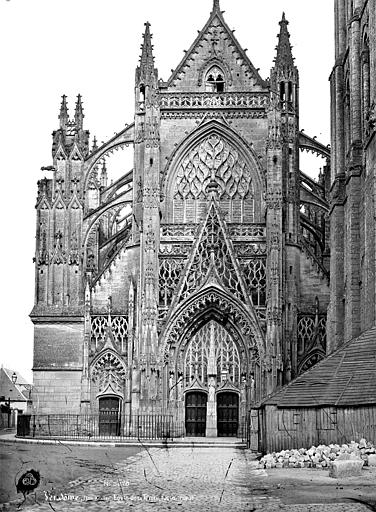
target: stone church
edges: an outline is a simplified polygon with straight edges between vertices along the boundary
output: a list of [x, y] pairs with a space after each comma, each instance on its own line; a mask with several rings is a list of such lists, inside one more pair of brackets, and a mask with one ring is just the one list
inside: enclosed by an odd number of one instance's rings
[[[343, 335], [336, 323], [344, 308], [339, 298], [344, 280], [330, 264], [330, 245], [338, 258], [348, 243], [343, 236], [344, 225], [355, 241], [351, 207], [345, 219], [342, 202], [330, 211], [329, 197], [332, 172], [339, 187], [347, 181], [341, 172], [331, 170], [330, 149], [299, 130], [299, 76], [291, 50], [287, 19], [281, 18], [276, 53], [268, 79], [262, 78], [226, 23], [218, 1], [214, 0], [210, 17], [166, 83], [160, 79], [155, 65], [149, 23], [145, 24], [140, 61], [135, 73], [135, 109], [133, 121], [99, 147], [84, 126], [82, 99], [78, 95], [73, 116], [69, 117], [66, 96], [62, 96], [58, 128], [53, 133], [51, 176], [38, 182], [37, 210], [35, 303], [31, 316], [35, 327], [33, 404], [37, 413], [116, 414], [118, 433], [132, 414], [168, 414], [184, 422], [186, 435], [235, 436], [249, 408], [324, 358], [327, 350], [327, 310], [331, 299], [333, 340]], [[128, 145], [134, 149], [134, 168], [112, 183], [107, 177], [112, 152]], [[310, 151], [324, 158], [325, 164], [316, 181], [299, 169], [300, 151]], [[360, 296], [369, 302], [371, 282], [364, 283]], [[338, 131], [334, 156], [336, 164], [343, 139]], [[330, 296], [329, 271], [335, 272], [335, 287]], [[374, 248], [364, 256], [363, 269], [374, 256]], [[354, 199], [360, 188], [354, 172]], [[352, 281], [347, 281], [347, 291], [352, 294]], [[363, 194], [373, 193], [365, 183]]]

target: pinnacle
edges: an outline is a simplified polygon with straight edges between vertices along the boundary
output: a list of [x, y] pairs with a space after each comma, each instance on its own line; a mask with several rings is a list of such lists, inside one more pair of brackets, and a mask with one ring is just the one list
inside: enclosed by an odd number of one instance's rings
[[275, 60], [276, 66], [282, 65], [283, 66], [293, 66], [294, 64], [291, 48], [290, 39], [290, 35], [288, 31], [287, 27], [289, 23], [286, 18], [284, 12], [283, 12], [281, 21], [279, 22], [280, 28], [280, 32], [278, 36], [279, 39], [277, 47], [277, 55]]
[[81, 109], [82, 111], [82, 98], [81, 94], [79, 94], [77, 95], [76, 106], [76, 112]]
[[62, 95], [62, 99], [60, 108], [60, 112], [58, 118], [60, 120], [60, 124], [62, 128], [65, 125], [69, 118], [68, 114], [67, 97], [66, 95]]
[[220, 11], [220, 0], [213, 0], [213, 6], [212, 10], [213, 12]]
[[143, 35], [143, 42], [141, 46], [142, 51], [140, 59], [140, 63], [141, 67], [154, 67], [153, 48], [151, 42], [152, 36], [150, 33], [150, 23], [146, 21], [145, 26], [145, 32]]
[[77, 125], [81, 128], [82, 128], [82, 122], [84, 117], [82, 103], [82, 98], [81, 94], [78, 94], [75, 108], [75, 121]]

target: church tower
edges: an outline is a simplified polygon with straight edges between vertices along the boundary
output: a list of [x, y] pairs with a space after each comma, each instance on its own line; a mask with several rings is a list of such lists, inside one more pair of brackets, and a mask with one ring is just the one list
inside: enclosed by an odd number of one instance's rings
[[[84, 197], [84, 162], [89, 153], [89, 132], [83, 129], [83, 121], [84, 117], [81, 96], [78, 94], [73, 118], [69, 118], [66, 95], [62, 97], [59, 118], [60, 126], [53, 134], [52, 156], [54, 165], [46, 167], [53, 177], [38, 181], [36, 253], [35, 258], [36, 274], [35, 304], [31, 316], [35, 329], [34, 370], [34, 383], [37, 389], [44, 389], [43, 398], [44, 403], [66, 403], [67, 396], [80, 397], [80, 372], [82, 361], [82, 343], [83, 327], [81, 322], [83, 301], [83, 270], [81, 254], [81, 246], [83, 239]], [[79, 402], [74, 400], [73, 410], [80, 411]], [[57, 381], [53, 388], [50, 384], [56, 377]]]

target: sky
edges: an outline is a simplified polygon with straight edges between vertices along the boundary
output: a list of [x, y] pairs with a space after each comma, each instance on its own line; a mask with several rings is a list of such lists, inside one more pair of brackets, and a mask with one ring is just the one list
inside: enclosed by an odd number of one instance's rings
[[[40, 168], [51, 164], [51, 132], [58, 127], [58, 114], [62, 93], [67, 95], [71, 114], [73, 114], [76, 94], [82, 93], [85, 117], [84, 126], [102, 142], [134, 120], [134, 72], [138, 62], [145, 21], [151, 22], [155, 59], [160, 78], [167, 80], [209, 17], [213, 0], [144, 0], [137, 2], [122, 0], [0, 0], [0, 140], [2, 145], [0, 218], [1, 222], [1, 307], [0, 364], [18, 371], [31, 381], [32, 375], [33, 327], [29, 317], [34, 301], [34, 296], [35, 210], [37, 183], [44, 175]], [[274, 58], [280, 19], [284, 10], [290, 23], [289, 28], [295, 61], [300, 73], [300, 127], [327, 145], [330, 141], [330, 124], [329, 77], [334, 61], [334, 41], [333, 2], [329, 0], [263, 0], [221, 0], [221, 10], [225, 11], [225, 19], [253, 63], [263, 78], [268, 77]], [[321, 159], [301, 158], [301, 170], [314, 174], [323, 163]], [[124, 171], [129, 171], [129, 155], [124, 155]]]

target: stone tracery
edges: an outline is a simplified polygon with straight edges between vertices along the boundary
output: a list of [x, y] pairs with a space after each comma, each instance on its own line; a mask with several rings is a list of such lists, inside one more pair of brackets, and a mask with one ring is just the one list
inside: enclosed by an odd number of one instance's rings
[[95, 363], [92, 369], [92, 379], [98, 383], [99, 392], [104, 392], [109, 390], [110, 387], [113, 392], [121, 394], [123, 393], [123, 388], [126, 377], [126, 367], [116, 355], [110, 351], [106, 351]]
[[207, 137], [192, 149], [188, 153], [181, 163], [177, 173], [174, 191], [173, 216], [175, 222], [197, 222], [205, 216], [208, 197], [207, 187], [211, 181], [215, 181], [219, 188], [219, 199], [222, 209], [226, 211], [226, 219], [230, 222], [252, 222], [254, 218], [254, 203], [253, 198], [254, 192], [251, 171], [246, 163], [237, 150], [218, 134], [214, 133]]
[[185, 299], [195, 290], [200, 288], [205, 281], [210, 266], [213, 265], [225, 288], [238, 298], [244, 301], [245, 297], [242, 284], [235, 267], [234, 260], [227, 242], [215, 208], [212, 206], [209, 213], [194, 256], [187, 270], [184, 283], [180, 295], [180, 299]]
[[208, 367], [210, 356], [210, 345], [211, 331], [213, 331], [215, 346], [215, 363], [217, 370], [217, 381], [220, 382], [225, 375], [226, 380], [236, 385], [240, 385], [240, 361], [238, 349], [228, 332], [220, 325], [216, 322], [212, 320], [201, 328], [192, 339], [189, 344], [186, 351], [184, 361], [184, 373], [185, 385], [189, 386], [195, 378], [205, 387], [208, 383]]

